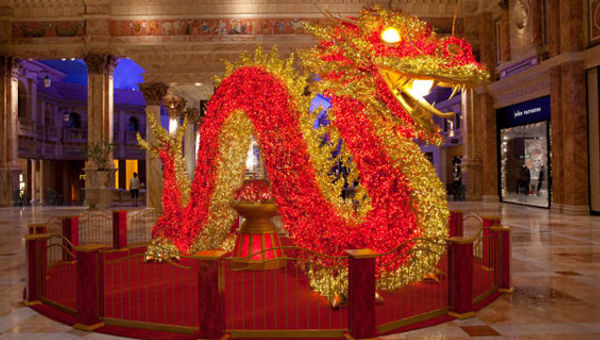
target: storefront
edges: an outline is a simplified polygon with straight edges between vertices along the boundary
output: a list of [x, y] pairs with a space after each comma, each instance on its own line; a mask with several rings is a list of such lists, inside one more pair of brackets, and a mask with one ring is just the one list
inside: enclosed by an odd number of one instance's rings
[[503, 108], [497, 110], [497, 116], [499, 155], [498, 168], [500, 201], [549, 208], [550, 207], [552, 186], [551, 176], [550, 127], [550, 96], [540, 98]]

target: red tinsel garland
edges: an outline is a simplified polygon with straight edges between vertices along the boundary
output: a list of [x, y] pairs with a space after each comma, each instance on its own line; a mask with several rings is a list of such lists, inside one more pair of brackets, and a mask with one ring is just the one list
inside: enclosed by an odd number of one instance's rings
[[[361, 184], [365, 185], [372, 199], [373, 208], [360, 225], [348, 225], [336, 213], [335, 208], [328, 203], [321, 194], [299, 125], [297, 112], [291, 104], [292, 100], [286, 88], [277, 78], [258, 67], [244, 67], [237, 70], [224, 80], [209, 104], [205, 121], [201, 128], [202, 142], [199, 149], [196, 175], [189, 204], [183, 212], [176, 208], [179, 196], [165, 196], [165, 214], [158, 224], [157, 229], [173, 237], [180, 249], [189, 249], [204, 224], [208, 213], [210, 198], [214, 189], [215, 165], [219, 155], [217, 141], [221, 127], [226, 118], [233, 110], [242, 109], [254, 124], [258, 140], [265, 156], [266, 169], [272, 182], [273, 193], [284, 221], [297, 245], [325, 254], [342, 255], [345, 249], [360, 248], [370, 248], [376, 251], [385, 251], [418, 234], [416, 219], [409, 196], [410, 192], [405, 179], [392, 165], [376, 137], [372, 134], [373, 128], [362, 112], [362, 103], [348, 98], [332, 97], [332, 109], [337, 118], [336, 125], [361, 174]], [[165, 187], [176, 186], [172, 162], [165, 158]], [[173, 232], [172, 223], [178, 223], [176, 236]]]
[[272, 188], [270, 186], [269, 182], [265, 180], [250, 180], [245, 182], [241, 188], [236, 191], [233, 198], [235, 201], [254, 202], [259, 203], [273, 200]]

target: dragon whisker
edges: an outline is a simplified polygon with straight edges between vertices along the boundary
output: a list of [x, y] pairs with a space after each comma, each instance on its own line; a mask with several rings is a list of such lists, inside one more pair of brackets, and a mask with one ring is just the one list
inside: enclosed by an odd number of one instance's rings
[[454, 15], [453, 19], [452, 28], [452, 36], [455, 36], [455, 28], [458, 12], [458, 11], [460, 7], [460, 0], [457, 1], [457, 6], [456, 6]]
[[460, 86], [456, 85], [453, 88], [453, 90], [451, 94], [448, 99], [449, 100], [453, 98], [458, 91], [459, 87]]

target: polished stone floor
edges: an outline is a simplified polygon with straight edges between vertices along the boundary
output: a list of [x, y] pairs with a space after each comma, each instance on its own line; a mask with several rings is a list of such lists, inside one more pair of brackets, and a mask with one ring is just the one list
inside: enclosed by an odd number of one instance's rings
[[[461, 321], [454, 321], [429, 328], [383, 337], [387, 339], [541, 339], [545, 340], [564, 339], [600, 339], [600, 217], [577, 217], [555, 214], [546, 209], [530, 208], [511, 204], [450, 202], [453, 208], [478, 210], [483, 215], [500, 215], [505, 225], [512, 227], [514, 293], [502, 296], [491, 305], [476, 313], [476, 317]], [[25, 208], [0, 208], [0, 258], [3, 264], [0, 270], [0, 339], [118, 339], [114, 337], [78, 331], [43, 317], [23, 305], [22, 296], [26, 272], [23, 236], [29, 223], [45, 221], [50, 215], [64, 215], [79, 210], [72, 208], [29, 207]]]

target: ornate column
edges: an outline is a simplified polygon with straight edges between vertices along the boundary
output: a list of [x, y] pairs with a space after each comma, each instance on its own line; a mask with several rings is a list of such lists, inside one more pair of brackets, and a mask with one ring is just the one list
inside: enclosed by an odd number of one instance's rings
[[505, 62], [511, 60], [510, 32], [510, 20], [508, 0], [502, 0], [499, 4], [501, 11], [501, 36], [502, 42], [501, 40], [502, 52], [502, 61]]
[[583, 5], [583, 1], [577, 0], [560, 0], [560, 22], [559, 20], [560, 31], [561, 53], [580, 51], [584, 48], [584, 32], [583, 18], [584, 14]]
[[28, 76], [26, 86], [28, 87], [27, 106], [27, 111], [28, 117], [32, 122], [34, 130], [36, 133], [35, 126], [38, 121], [37, 98], [37, 78], [34, 74], [30, 79]]
[[[584, 61], [572, 56], [572, 58], [564, 58], [564, 62], [551, 69], [551, 100], [552, 178], [552, 209], [571, 214], [589, 214], [589, 191], [588, 144], [585, 73]], [[560, 25], [559, 39], [561, 53], [566, 55], [583, 50], [584, 29], [581, 18], [584, 14], [582, 2], [577, 0], [565, 0], [560, 2]]]
[[[88, 149], [93, 146], [104, 146], [104, 143], [113, 143], [113, 117], [114, 99], [113, 72], [118, 61], [114, 56], [103, 54], [91, 54], [84, 57], [88, 70]], [[87, 159], [86, 164], [86, 199], [84, 204], [91, 207], [106, 208], [111, 205], [114, 186], [114, 168], [112, 151], [106, 157], [106, 165], [108, 169], [100, 171], [98, 161]]]
[[[482, 171], [482, 198], [486, 201], [498, 201], [497, 141], [496, 116], [496, 112], [493, 106], [493, 97], [484, 89], [480, 89], [478, 110], [481, 120], [481, 130], [475, 132], [480, 134], [480, 139], [475, 142], [481, 145]], [[484, 12], [479, 15], [479, 26], [480, 54], [481, 62], [487, 69], [491, 76], [492, 81], [495, 79], [495, 49], [493, 39], [488, 38], [494, 35], [493, 16], [491, 12]]]
[[552, 57], [559, 55], [561, 50], [561, 41], [560, 34], [561, 36], [560, 14], [560, 9], [559, 11], [560, 4], [560, 0], [547, 0], [547, 8], [546, 12], [548, 16], [548, 22], [555, 24], [550, 24], [548, 28], [549, 50], [549, 56]]
[[498, 151], [497, 144], [497, 135], [496, 112], [493, 106], [493, 97], [487, 92], [480, 94], [480, 104], [482, 124], [481, 138], [479, 142], [483, 147], [482, 156], [482, 198], [484, 201], [497, 202], [499, 198], [498, 193], [498, 160], [497, 155]]
[[585, 73], [584, 61], [571, 61], [560, 65], [562, 94], [560, 98], [559, 121], [552, 121], [552, 131], [558, 124], [563, 128], [559, 136], [563, 138], [559, 144], [552, 144], [552, 148], [560, 148], [560, 162], [562, 178], [561, 184], [554, 182], [552, 186], [553, 192], [559, 190], [563, 193], [552, 201], [560, 204], [560, 208], [563, 213], [584, 214], [589, 214], [589, 191], [588, 144]]
[[32, 204], [37, 202], [36, 195], [36, 166], [37, 160], [35, 159], [30, 159], [29, 161], [31, 165], [31, 170], [30, 189], [29, 187], [30, 193], [30, 201]]
[[543, 46], [543, 33], [542, 29], [543, 25], [542, 6], [542, 0], [529, 0], [530, 12], [530, 21], [531, 29], [532, 45], [537, 48]]
[[[161, 195], [162, 193], [162, 172], [160, 159], [154, 157], [150, 152], [146, 151], [146, 193], [147, 207], [162, 209]], [[157, 122], [160, 122], [161, 103], [163, 98], [167, 92], [168, 86], [163, 83], [151, 83], [147, 84], [140, 84], [140, 90], [143, 92], [146, 103], [146, 114], [154, 117]], [[146, 123], [146, 139], [151, 144], [156, 143], [157, 139], [153, 134], [148, 123]]]
[[13, 194], [14, 190], [18, 189], [18, 178], [21, 171], [18, 161], [18, 127], [17, 123], [18, 107], [18, 76], [21, 69], [18, 59], [12, 57], [0, 56], [0, 164], [0, 206], [11, 206], [13, 203]]
[[482, 194], [482, 173], [483, 161], [482, 157], [481, 126], [480, 99], [475, 90], [467, 90], [462, 92], [461, 105], [461, 109], [463, 120], [462, 124], [463, 144], [462, 177], [465, 188], [467, 200], [481, 200]]
[[[563, 171], [564, 167], [563, 160], [562, 143], [563, 137], [562, 114], [562, 77], [561, 66], [560, 65], [550, 69], [551, 87], [551, 133], [550, 137], [552, 146], [551, 153], [551, 180], [552, 178], [551, 189], [552, 201], [551, 206], [553, 210], [560, 212], [560, 206], [564, 199], [563, 194], [564, 183], [563, 180]], [[550, 191], [550, 181], [548, 187]]]
[[195, 163], [196, 157], [195, 152], [196, 134], [196, 130], [195, 128], [197, 123], [200, 123], [200, 114], [198, 109], [186, 109], [185, 115], [188, 119], [188, 125], [185, 133], [184, 140], [184, 156], [186, 164], [186, 168], [189, 178], [193, 180], [193, 176], [195, 169]]

